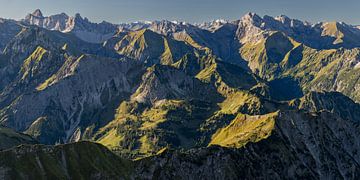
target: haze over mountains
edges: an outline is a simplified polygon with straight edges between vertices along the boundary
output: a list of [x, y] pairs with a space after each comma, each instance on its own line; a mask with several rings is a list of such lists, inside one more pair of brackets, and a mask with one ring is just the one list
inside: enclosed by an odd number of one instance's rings
[[0, 109], [0, 124], [7, 127], [0, 127], [0, 174], [3, 178], [91, 179], [146, 179], [179, 177], [183, 179], [243, 179], [264, 178], [264, 173], [273, 179], [291, 178], [332, 179], [358, 179], [360, 175], [360, 104], [360, 28], [336, 21], [312, 24], [283, 16], [273, 17], [267, 16], [261, 17], [253, 13], [248, 13], [236, 21], [217, 20], [200, 24], [167, 21], [139, 22], [125, 24], [93, 23], [77, 14], [73, 18], [63, 13], [46, 17], [37, 9], [20, 21], [0, 19]]

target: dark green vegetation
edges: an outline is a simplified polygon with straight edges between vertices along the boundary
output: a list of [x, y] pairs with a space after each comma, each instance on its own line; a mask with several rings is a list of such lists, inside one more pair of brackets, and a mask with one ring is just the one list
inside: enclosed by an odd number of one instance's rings
[[121, 159], [104, 147], [98, 144], [83, 142], [79, 143], [63, 145], [58, 145], [53, 147], [40, 145], [29, 146], [25, 145], [0, 152], [0, 160], [2, 176], [2, 179], [85, 179], [129, 179], [133, 166], [131, 161]]
[[9, 148], [23, 144], [34, 144], [38, 143], [37, 141], [30, 136], [25, 134], [16, 133], [14, 130], [1, 126], [0, 127], [0, 150], [8, 149]]
[[[17, 133], [7, 128], [0, 128], [0, 149], [7, 149], [0, 152], [0, 178], [31, 179], [35, 178], [54, 179], [168, 179], [175, 177], [182, 179], [245, 179], [264, 178], [265, 174], [274, 179], [289, 178], [308, 179], [358, 179], [360, 170], [360, 130], [360, 65], [360, 29], [341, 23], [322, 23], [311, 25], [282, 16], [274, 18], [266, 16], [262, 18], [254, 14], [248, 14], [238, 21], [211, 25], [206, 28], [189, 24], [161, 21], [150, 24], [125, 25], [95, 24], [76, 16], [70, 24], [60, 24], [55, 32], [51, 24], [39, 25], [29, 19], [19, 22], [7, 20], [0, 21], [0, 31], [9, 31], [6, 37], [1, 36], [0, 75], [0, 123], [23, 134]], [[37, 13], [29, 16], [43, 21], [47, 18]], [[60, 18], [59, 23], [69, 18], [63, 14], [49, 19]], [[46, 145], [18, 145], [37, 143]]]

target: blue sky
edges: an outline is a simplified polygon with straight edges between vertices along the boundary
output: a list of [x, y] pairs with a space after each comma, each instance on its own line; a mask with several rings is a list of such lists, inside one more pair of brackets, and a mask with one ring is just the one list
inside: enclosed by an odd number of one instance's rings
[[99, 22], [103, 20], [109, 21], [114, 23], [129, 22], [140, 20], [159, 20], [163, 19], [184, 21], [189, 22], [202, 22], [220, 18], [233, 20], [238, 19], [247, 12], [254, 12], [260, 15], [269, 15], [274, 16], [284, 14], [290, 17], [312, 22], [325, 21], [343, 21], [350, 24], [360, 24], [360, 0], [245, 0], [149, 0], [0, 0], [1, 5], [0, 10], [0, 17], [17, 19], [21, 19], [28, 13], [33, 11], [38, 8], [46, 15], [54, 14], [64, 12], [70, 15], [73, 15], [78, 12], [83, 16], [95, 22]]

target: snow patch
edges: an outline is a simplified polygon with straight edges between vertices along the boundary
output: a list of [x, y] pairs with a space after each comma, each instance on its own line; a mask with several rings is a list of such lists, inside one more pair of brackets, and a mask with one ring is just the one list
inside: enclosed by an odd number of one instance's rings
[[228, 23], [227, 20], [223, 19], [218, 19], [214, 21], [217, 23], [224, 23], [222, 24]]

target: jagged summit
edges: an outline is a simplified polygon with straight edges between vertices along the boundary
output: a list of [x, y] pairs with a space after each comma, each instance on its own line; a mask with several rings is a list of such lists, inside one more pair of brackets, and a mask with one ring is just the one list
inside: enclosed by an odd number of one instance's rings
[[[307, 21], [302, 21], [297, 19], [293, 19], [283, 14], [276, 16], [270, 16], [266, 15], [262, 16], [254, 12], [249, 12], [240, 17], [241, 18], [237, 21], [252, 22], [260, 22], [264, 23], [264, 21], [277, 21], [282, 23], [283, 24], [293, 24], [294, 22], [298, 23], [299, 22], [306, 25], [311, 25], [313, 24]], [[130, 23], [113, 24], [115, 25], [122, 26], [122, 27], [126, 26], [128, 27], [134, 25], [139, 25], [139, 24], [143, 25], [148, 24], [146, 25], [155, 24], [169, 24], [169, 23], [181, 26], [181, 25], [185, 25], [190, 24], [197, 27], [201, 26], [202, 27], [207, 27], [211, 23], [225, 24], [231, 22], [231, 21], [224, 19], [219, 18], [209, 22], [197, 23], [193, 24], [180, 21], [161, 20], [149, 21], [138, 21]], [[66, 13], [62, 13], [48, 16], [49, 17], [45, 17], [40, 9], [37, 9], [33, 12], [28, 14], [35, 17], [46, 18], [54, 17], [58, 16], [69, 17]], [[82, 17], [80, 13], [77, 13], [72, 17], [84, 20], [90, 22], [88, 18], [84, 17]], [[359, 26], [355, 25], [352, 27], [359, 28]], [[26, 17], [25, 20], [27, 19]]]
[[30, 14], [37, 17], [43, 17], [43, 14], [40, 9], [36, 9], [33, 13]]
[[88, 18], [86, 17], [82, 17], [80, 13], [76, 13], [74, 19], [75, 17], [75, 20], [83, 21], [88, 22], [90, 22]]
[[244, 16], [243, 16], [240, 18], [240, 22], [241, 21], [245, 23], [249, 22], [253, 22], [256, 23], [261, 21], [262, 19], [258, 14], [251, 12], [246, 13]]
[[260, 17], [257, 13], [251, 12], [247, 12], [247, 13], [242, 16], [244, 17]]
[[55, 30], [66, 33], [72, 33], [81, 39], [87, 42], [94, 43], [101, 43], [107, 40], [111, 37], [116, 33], [118, 29], [118, 25], [113, 24], [109, 23], [93, 23], [89, 21], [86, 17], [84, 19], [78, 12], [73, 17], [68, 15], [64, 13], [52, 15], [44, 17], [38, 8], [34, 13], [27, 15], [22, 22], [29, 25], [34, 25], [51, 30]]

